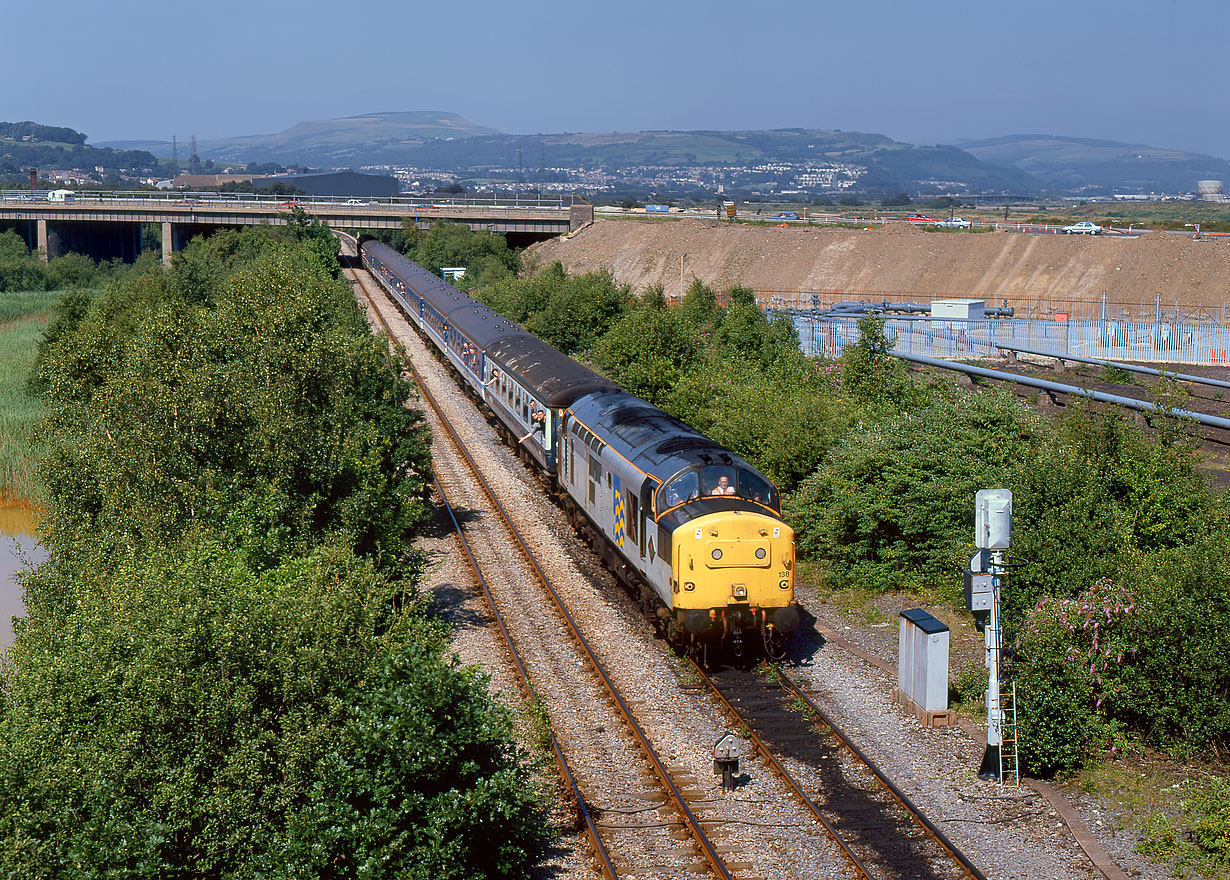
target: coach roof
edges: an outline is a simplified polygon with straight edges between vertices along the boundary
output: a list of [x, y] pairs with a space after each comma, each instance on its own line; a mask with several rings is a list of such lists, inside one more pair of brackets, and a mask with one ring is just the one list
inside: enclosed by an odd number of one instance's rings
[[600, 376], [537, 337], [523, 331], [519, 334], [507, 335], [492, 342], [486, 349], [487, 356], [519, 379], [551, 408], [567, 407], [582, 396], [598, 392], [620, 390], [617, 384]]

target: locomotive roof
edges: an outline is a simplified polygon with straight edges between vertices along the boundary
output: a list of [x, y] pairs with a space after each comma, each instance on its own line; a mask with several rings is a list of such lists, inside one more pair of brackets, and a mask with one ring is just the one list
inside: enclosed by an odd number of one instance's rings
[[620, 454], [646, 472], [664, 481], [682, 469], [698, 463], [736, 464], [756, 471], [743, 459], [677, 418], [639, 398], [621, 391], [594, 394], [573, 404], [572, 409], [577, 418]]

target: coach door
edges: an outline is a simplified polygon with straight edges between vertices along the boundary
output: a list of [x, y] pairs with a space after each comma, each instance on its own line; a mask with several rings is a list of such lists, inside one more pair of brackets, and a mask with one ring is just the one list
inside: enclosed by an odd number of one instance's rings
[[600, 460], [591, 452], [586, 456], [588, 464], [588, 472], [586, 502], [590, 513], [596, 517], [600, 493], [602, 473], [602, 466]]
[[652, 536], [651, 531], [654, 525], [653, 514], [653, 498], [658, 485], [652, 479], [647, 479], [642, 487], [639, 502], [638, 537], [640, 556], [652, 562], [655, 555], [650, 547]]

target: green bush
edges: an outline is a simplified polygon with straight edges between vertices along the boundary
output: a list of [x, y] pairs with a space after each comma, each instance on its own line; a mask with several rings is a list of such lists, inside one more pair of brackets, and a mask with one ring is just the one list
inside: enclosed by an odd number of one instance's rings
[[1193, 450], [1187, 442], [1148, 436], [1121, 411], [1112, 409], [1097, 413], [1077, 408], [1057, 423], [1050, 423], [1022, 459], [1011, 484], [1014, 494], [1014, 553], [1032, 561], [1014, 577], [1014, 591], [1007, 598], [1011, 619], [1045, 595], [1071, 596], [1105, 577], [1119, 577], [1138, 553], [1182, 546], [1202, 535], [1214, 498], [1206, 479], [1197, 469]]
[[838, 441], [815, 472], [802, 483], [786, 504], [801, 556], [823, 560], [831, 580], [837, 584], [856, 582], [878, 589], [892, 589], [951, 576], [962, 569], [969, 558], [973, 534], [974, 498], [979, 489], [1013, 484], [1009, 476], [1027, 453], [1041, 428], [1039, 420], [1007, 392], [989, 390], [980, 394], [937, 394], [925, 408], [857, 426]]
[[191, 245], [170, 268], [128, 278], [97, 296], [66, 296], [40, 354], [41, 393], [47, 404], [44, 539], [50, 558], [24, 579], [26, 610], [0, 673], [0, 870], [4, 876], [245, 877], [497, 877], [526, 875], [546, 833], [524, 757], [513, 744], [509, 714], [490, 703], [482, 676], [446, 657], [439, 627], [425, 618], [414, 596], [418, 565], [404, 544], [426, 511], [427, 437], [418, 415], [404, 409], [409, 390], [382, 342], [373, 338], [347, 287], [333, 278], [317, 228], [303, 224], [280, 233], [260, 230]]
[[0, 865], [7, 876], [382, 876], [386, 874], [487, 877], [523, 874], [543, 833], [523, 760], [511, 750], [509, 716], [491, 705], [479, 678], [446, 662], [438, 633], [404, 604], [402, 591], [344, 548], [331, 546], [256, 573], [226, 538], [202, 535], [177, 546], [120, 560], [57, 559], [28, 578], [32, 612], [20, 627], [6, 674], [0, 729]]
[[1022, 620], [1015, 643], [1012, 666], [1016, 682], [1021, 768], [1038, 776], [1077, 769], [1123, 725], [1114, 720], [1114, 705], [1125, 696], [1119, 673], [1135, 652], [1142, 616], [1137, 597], [1121, 587], [1104, 580], [1072, 599], [1043, 599]]
[[427, 452], [419, 415], [402, 407], [410, 390], [359, 315], [351, 294], [319, 265], [309, 249], [269, 246], [259, 260], [214, 286], [206, 304], [184, 300], [184, 276], [205, 259], [191, 252], [167, 274], [157, 270], [88, 303], [74, 297], [45, 352], [40, 372], [51, 412], [42, 433], [49, 445], [41, 476], [55, 498], [46, 505], [46, 521], [57, 541], [111, 534], [123, 540], [167, 540], [195, 522], [222, 524], [242, 508], [255, 537], [281, 532], [302, 546], [339, 529], [351, 534], [359, 551], [390, 564], [400, 558], [406, 534], [425, 512]]

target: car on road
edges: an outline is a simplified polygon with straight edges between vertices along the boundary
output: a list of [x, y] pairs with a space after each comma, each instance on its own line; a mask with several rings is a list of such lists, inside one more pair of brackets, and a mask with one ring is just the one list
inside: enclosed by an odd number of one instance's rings
[[954, 216], [943, 220], [936, 221], [934, 225], [941, 228], [964, 229], [968, 229], [972, 227], [972, 222], [958, 216]]
[[1065, 234], [1088, 234], [1093, 235], [1100, 234], [1104, 231], [1102, 226], [1089, 221], [1080, 221], [1080, 222], [1062, 227], [1061, 231]]
[[358, 199], [352, 198], [345, 201], [344, 204], [354, 206], [365, 206], [369, 204], [365, 201], [360, 200]]
[[779, 212], [770, 215], [769, 219], [786, 220], [797, 220], [801, 218], [797, 212], [789, 211], [784, 212]]
[[934, 223], [938, 222], [937, 218], [923, 215], [908, 215], [903, 218], [904, 221], [915, 223]]

